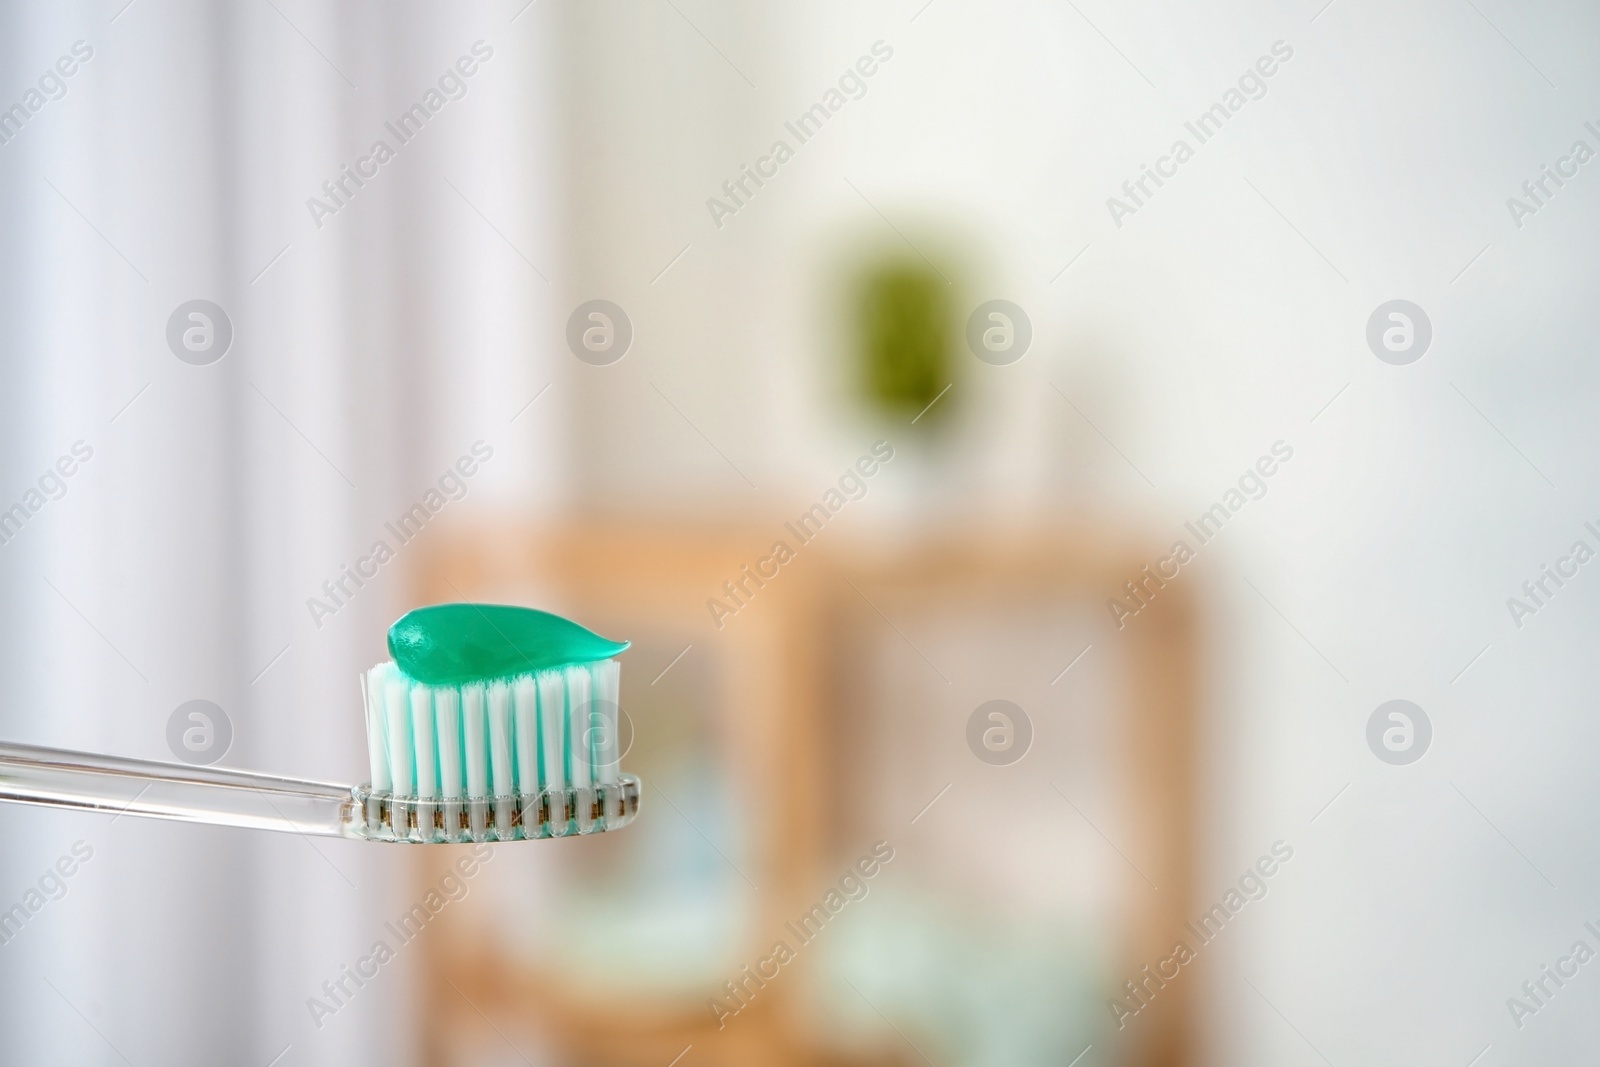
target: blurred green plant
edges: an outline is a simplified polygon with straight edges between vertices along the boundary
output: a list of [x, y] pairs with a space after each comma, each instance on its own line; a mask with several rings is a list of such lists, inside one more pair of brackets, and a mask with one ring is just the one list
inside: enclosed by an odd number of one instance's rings
[[[859, 382], [865, 401], [881, 412], [901, 417], [921, 414], [953, 380], [953, 298], [951, 284], [930, 264], [893, 259], [868, 268], [862, 273], [857, 310], [857, 331], [860, 359]], [[940, 421], [952, 406], [940, 403], [918, 422]]]

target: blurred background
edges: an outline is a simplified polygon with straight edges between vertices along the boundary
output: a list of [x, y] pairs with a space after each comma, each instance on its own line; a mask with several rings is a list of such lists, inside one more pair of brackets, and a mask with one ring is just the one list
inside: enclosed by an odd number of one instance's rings
[[1593, 412], [1600, 99], [1593, 6], [1483, 0], [1210, 4], [937, 0], [777, 5], [710, 0], [416, 4], [110, 2], [0, 6], [0, 738], [351, 783], [365, 770], [357, 674], [383, 657], [387, 623], [417, 604], [471, 598], [544, 607], [636, 644], [623, 660], [629, 770], [646, 781], [641, 818], [623, 833], [536, 845], [416, 850], [5, 806], [0, 812], [0, 1061], [6, 1064], [869, 1065], [1536, 1064], [1577, 1061], [1599, 1042], [1600, 863], [1593, 642], [1600, 633], [1600, 499]]

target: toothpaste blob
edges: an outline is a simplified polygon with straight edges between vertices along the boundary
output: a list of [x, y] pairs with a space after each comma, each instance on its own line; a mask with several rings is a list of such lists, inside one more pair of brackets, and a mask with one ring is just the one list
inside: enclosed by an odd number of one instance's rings
[[393, 661], [407, 677], [427, 685], [452, 686], [522, 675], [608, 659], [629, 648], [629, 643], [609, 640], [572, 621], [544, 611], [516, 606], [458, 603], [424, 607], [409, 612], [390, 627], [387, 644]]

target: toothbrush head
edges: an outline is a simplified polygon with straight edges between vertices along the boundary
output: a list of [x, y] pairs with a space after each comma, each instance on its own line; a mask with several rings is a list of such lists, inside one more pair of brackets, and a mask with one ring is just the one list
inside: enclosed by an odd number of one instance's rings
[[532, 609], [500, 605], [444, 604], [413, 610], [390, 627], [388, 644], [393, 659], [370, 669], [363, 678], [371, 783], [354, 791], [362, 812], [358, 835], [373, 840], [421, 843], [453, 843], [524, 840], [602, 832], [626, 826], [637, 814], [641, 784], [620, 771], [620, 664], [614, 659], [629, 643], [610, 641], [560, 616]]

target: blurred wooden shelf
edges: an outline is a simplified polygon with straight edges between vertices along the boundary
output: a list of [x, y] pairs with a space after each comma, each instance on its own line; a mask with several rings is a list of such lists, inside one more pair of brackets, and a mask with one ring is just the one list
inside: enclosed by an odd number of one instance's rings
[[[564, 528], [506, 525], [445, 533], [432, 540], [417, 572], [417, 602], [471, 599], [535, 602], [625, 635], [647, 630], [670, 632], [690, 644], [715, 640], [720, 727], [729, 739], [734, 792], [753, 824], [750, 881], [760, 887], [751, 946], [810, 905], [840, 845], [837, 801], [842, 792], [834, 686], [837, 638], [889, 601], [920, 614], [973, 597], [1036, 605], [1103, 601], [1152, 558], [1139, 539], [1067, 525], [1004, 535], [950, 532], [915, 544], [887, 546], [820, 537], [746, 598], [750, 604], [717, 628], [706, 602], [767, 553], [777, 535], [771, 526], [678, 526], [637, 521], [600, 521]], [[464, 929], [428, 939], [426, 1064], [449, 1067], [450, 1034], [482, 1024], [479, 1013], [528, 1024], [584, 1065], [662, 1067], [692, 1045], [685, 1067], [703, 1064], [872, 1065], [897, 1061], [898, 1054], [844, 1061], [808, 1038], [814, 1023], [793, 982], [775, 982], [721, 1031], [701, 1000], [602, 995], [564, 983], [560, 975], [515, 962], [493, 939]], [[1119, 742], [1130, 780], [1128, 823], [1146, 871], [1164, 889], [1158, 895], [1131, 891], [1125, 974], [1166, 954], [1193, 901], [1197, 629], [1191, 583], [1173, 582], [1118, 636], [1127, 665], [1128, 711]], [[1141, 1018], [1137, 1043], [1127, 1045], [1131, 1067], [1181, 1067], [1189, 1063], [1190, 983], [1178, 982]], [[436, 880], [439, 860], [422, 860], [421, 877]], [[638, 668], [629, 663], [623, 686], [638, 686]]]

